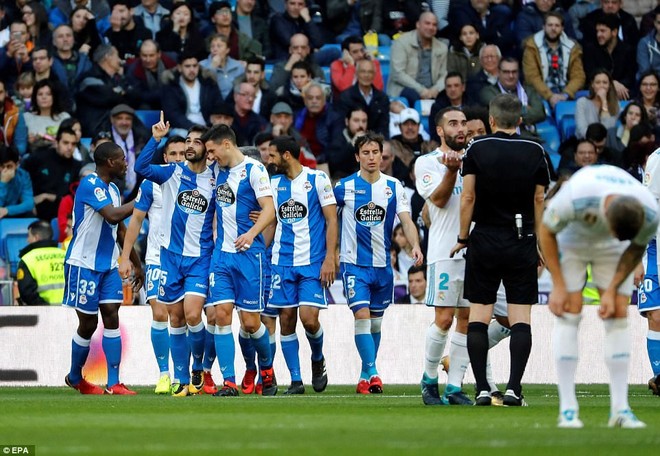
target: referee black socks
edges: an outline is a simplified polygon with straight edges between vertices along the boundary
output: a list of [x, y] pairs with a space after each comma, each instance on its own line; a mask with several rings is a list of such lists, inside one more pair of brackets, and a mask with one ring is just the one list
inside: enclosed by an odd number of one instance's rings
[[510, 348], [511, 366], [510, 375], [507, 388], [513, 390], [516, 395], [520, 397], [521, 391], [521, 381], [531, 352], [532, 342], [531, 325], [524, 323], [518, 323], [511, 326]]
[[487, 359], [489, 346], [488, 333], [488, 325], [481, 322], [470, 322], [468, 326], [467, 341], [467, 345], [470, 361], [477, 385], [477, 393], [484, 391], [491, 391], [487, 380], [486, 371]]

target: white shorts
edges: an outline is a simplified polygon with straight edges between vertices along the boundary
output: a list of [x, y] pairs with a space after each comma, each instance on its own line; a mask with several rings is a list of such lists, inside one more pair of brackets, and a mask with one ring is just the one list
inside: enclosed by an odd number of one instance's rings
[[[592, 282], [600, 289], [607, 289], [616, 271], [622, 253], [628, 246], [627, 242], [615, 242], [604, 245], [587, 245], [578, 248], [572, 247], [560, 248], [560, 263], [566, 287], [567, 292], [581, 292], [585, 286], [586, 280], [587, 265], [591, 262], [592, 270]], [[633, 272], [622, 283], [618, 290], [619, 295], [630, 296], [633, 290]]]
[[432, 263], [427, 266], [427, 305], [437, 307], [469, 307], [469, 301], [463, 298], [464, 279], [465, 271], [465, 260], [461, 258], [459, 259], [452, 259], [442, 260]]
[[494, 305], [493, 315], [499, 317], [508, 317], [508, 307], [505, 290], [503, 284], [501, 284], [497, 291], [496, 301]]

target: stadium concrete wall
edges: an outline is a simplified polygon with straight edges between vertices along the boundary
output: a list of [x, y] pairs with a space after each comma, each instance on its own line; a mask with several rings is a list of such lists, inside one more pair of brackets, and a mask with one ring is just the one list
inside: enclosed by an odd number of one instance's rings
[[[61, 307], [0, 307], [0, 386], [62, 386], [70, 362], [71, 338], [78, 322], [74, 310]], [[411, 384], [419, 382], [422, 375], [425, 334], [433, 315], [432, 310], [422, 305], [393, 305], [387, 311], [382, 324], [382, 341], [378, 359], [378, 368], [385, 383]], [[151, 311], [147, 306], [130, 306], [120, 309], [121, 330], [123, 339], [121, 378], [128, 385], [155, 384], [158, 374], [150, 340]], [[330, 383], [337, 384], [355, 384], [359, 375], [360, 363], [353, 340], [353, 315], [345, 305], [331, 305], [327, 311], [323, 311], [321, 318], [325, 333], [325, 352]], [[580, 337], [581, 354], [577, 376], [578, 383], [607, 383], [608, 376], [603, 360], [603, 326], [596, 312], [598, 308], [591, 306], [584, 309]], [[524, 379], [525, 383], [554, 383], [556, 379], [551, 344], [553, 318], [546, 306], [539, 305], [533, 308], [533, 349]], [[629, 319], [632, 330], [633, 348], [629, 381], [633, 384], [644, 384], [652, 375], [646, 352], [646, 321], [631, 306]], [[100, 384], [105, 383], [106, 371], [101, 346], [102, 331], [97, 330], [92, 340], [91, 351], [85, 374], [88, 379]], [[506, 383], [508, 375], [508, 339], [492, 350], [491, 357], [497, 383]], [[309, 383], [311, 376], [310, 353], [304, 332], [299, 326], [301, 364], [304, 382]], [[275, 369], [280, 384], [289, 384], [289, 377], [278, 342]], [[238, 378], [242, 377], [244, 370], [243, 357], [237, 352], [235, 365]], [[220, 378], [217, 362], [213, 368], [215, 379]], [[234, 335], [239, 330], [236, 317], [234, 323]], [[466, 383], [474, 382], [469, 370]], [[441, 382], [447, 377], [441, 373]]]

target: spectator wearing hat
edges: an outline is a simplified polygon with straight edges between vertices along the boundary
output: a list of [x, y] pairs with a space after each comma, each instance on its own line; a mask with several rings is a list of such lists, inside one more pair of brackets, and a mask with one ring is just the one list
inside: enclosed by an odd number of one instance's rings
[[255, 96], [256, 91], [253, 85], [246, 82], [234, 85], [234, 109], [235, 115], [232, 127], [237, 136], [237, 145], [242, 146], [252, 145], [253, 140], [255, 136], [266, 128], [267, 124], [266, 120], [252, 110], [252, 106]]
[[135, 120], [135, 111], [129, 106], [125, 104], [121, 104], [114, 107], [111, 111], [111, 132], [113, 141], [122, 148], [125, 154], [127, 165], [127, 170], [126, 175], [122, 181], [116, 183], [122, 193], [131, 192], [135, 186], [137, 177], [134, 168], [136, 158], [150, 137], [149, 133], [140, 122]]
[[161, 110], [160, 92], [163, 86], [161, 79], [165, 71], [170, 69], [176, 66], [176, 62], [170, 57], [160, 51], [160, 47], [156, 41], [147, 38], [140, 47], [139, 58], [134, 60], [128, 67], [126, 71], [127, 82], [136, 96], [135, 104], [138, 109], [149, 110]]
[[293, 125], [294, 118], [293, 111], [289, 105], [284, 102], [280, 101], [273, 106], [270, 116], [270, 123], [266, 128], [266, 133], [271, 133], [273, 137], [282, 136], [292, 136], [301, 147], [307, 147], [307, 143], [298, 130], [295, 129]]
[[422, 145], [424, 140], [420, 132], [420, 117], [418, 112], [411, 108], [406, 108], [401, 111], [399, 115], [399, 126], [401, 133], [391, 138], [394, 143], [398, 143], [408, 155], [408, 160], [404, 160], [404, 162], [410, 161], [413, 156], [418, 156], [422, 155]]
[[93, 57], [95, 63], [92, 69], [83, 76], [76, 99], [78, 116], [82, 123], [83, 137], [93, 137], [98, 131], [110, 129], [110, 110], [118, 104], [127, 103], [135, 97], [129, 92], [127, 83], [123, 77], [122, 63], [116, 48], [106, 43], [97, 47]]
[[234, 121], [235, 112], [232, 106], [226, 103], [221, 100], [217, 100], [213, 105], [210, 112], [210, 122], [211, 126], [220, 125], [218, 124], [226, 125], [231, 127]]
[[0, 144], [0, 219], [7, 217], [20, 217], [31, 216], [34, 205], [34, 198], [31, 179], [29, 173], [19, 167], [19, 155], [15, 148]]
[[209, 7], [209, 16], [214, 26], [214, 34], [223, 35], [227, 37], [227, 41], [229, 52], [229, 56], [233, 59], [245, 63], [248, 59], [256, 57], [263, 57], [262, 43], [254, 39], [238, 30], [233, 22], [231, 7], [230, 3], [226, 1], [213, 1]]

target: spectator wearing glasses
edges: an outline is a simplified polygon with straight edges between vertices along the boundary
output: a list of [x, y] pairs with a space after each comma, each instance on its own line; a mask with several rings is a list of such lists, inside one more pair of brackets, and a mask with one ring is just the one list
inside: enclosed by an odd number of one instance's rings
[[257, 92], [255, 88], [251, 83], [244, 82], [234, 86], [234, 109], [235, 113], [234, 120], [232, 127], [237, 136], [237, 146], [244, 146], [252, 145], [255, 136], [266, 128], [268, 122], [262, 117], [251, 109]]

